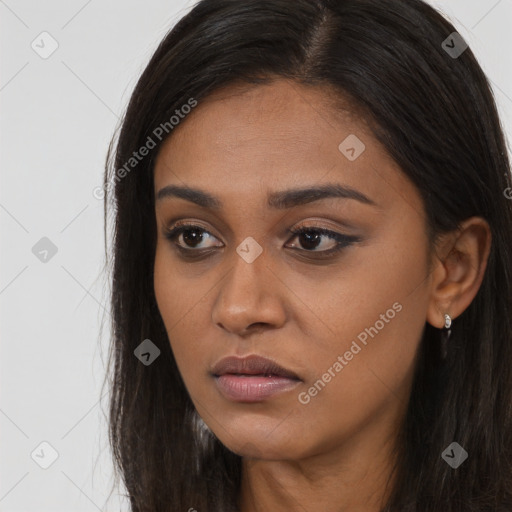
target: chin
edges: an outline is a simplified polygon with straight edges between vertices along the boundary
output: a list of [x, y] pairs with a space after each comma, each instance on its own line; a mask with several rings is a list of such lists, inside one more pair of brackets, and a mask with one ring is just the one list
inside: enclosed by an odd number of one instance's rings
[[272, 460], [287, 460], [297, 458], [300, 454], [302, 446], [297, 446], [289, 435], [286, 435], [284, 440], [281, 436], [269, 434], [267, 432], [259, 435], [246, 433], [241, 436], [230, 436], [225, 444], [223, 439], [219, 439], [229, 450], [242, 457], [249, 459]]

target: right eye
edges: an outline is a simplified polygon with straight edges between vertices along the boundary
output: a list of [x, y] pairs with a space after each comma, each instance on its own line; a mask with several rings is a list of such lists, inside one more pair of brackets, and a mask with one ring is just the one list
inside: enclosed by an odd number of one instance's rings
[[165, 230], [165, 237], [173, 243], [179, 248], [185, 251], [200, 251], [206, 249], [210, 249], [213, 247], [219, 247], [219, 245], [213, 245], [201, 246], [201, 244], [217, 238], [203, 228], [199, 226], [191, 224], [181, 224]]

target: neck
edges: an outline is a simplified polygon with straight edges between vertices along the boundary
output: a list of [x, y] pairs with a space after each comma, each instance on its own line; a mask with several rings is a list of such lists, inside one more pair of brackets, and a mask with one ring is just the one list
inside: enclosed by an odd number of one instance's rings
[[239, 512], [256, 512], [270, 509], [274, 512], [288, 512], [292, 510], [323, 510], [327, 512], [380, 512], [389, 496], [394, 482], [394, 476], [392, 470], [396, 437], [378, 435], [374, 432], [363, 431], [342, 445], [322, 450], [321, 454], [312, 455], [300, 460], [287, 460], [243, 459], [242, 470], [242, 480], [239, 498]]

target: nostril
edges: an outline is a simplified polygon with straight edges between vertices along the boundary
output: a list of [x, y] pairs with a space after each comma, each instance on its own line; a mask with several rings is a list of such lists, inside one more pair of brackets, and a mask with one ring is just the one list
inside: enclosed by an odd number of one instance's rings
[[258, 322], [251, 324], [247, 329], [247, 330], [252, 329], [257, 329], [263, 327], [265, 327], [267, 324], [263, 322]]

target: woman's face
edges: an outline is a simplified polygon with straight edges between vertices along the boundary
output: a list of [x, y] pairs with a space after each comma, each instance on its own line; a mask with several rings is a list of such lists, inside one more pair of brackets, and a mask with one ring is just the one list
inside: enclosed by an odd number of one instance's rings
[[[196, 410], [222, 443], [239, 454], [272, 459], [300, 459], [341, 449], [382, 446], [395, 434], [409, 395], [415, 357], [425, 324], [430, 297], [426, 222], [420, 194], [378, 143], [361, 118], [331, 109], [326, 100], [327, 90], [279, 80], [270, 85], [237, 88], [232, 85], [200, 102], [173, 132], [160, 151], [155, 168], [156, 215], [158, 230], [154, 278], [156, 298], [178, 367]], [[216, 366], [227, 355], [242, 359], [253, 354], [272, 360], [289, 373], [251, 364]], [[177, 226], [193, 226], [169, 239], [165, 233]], [[320, 187], [320, 192], [299, 192]]]

